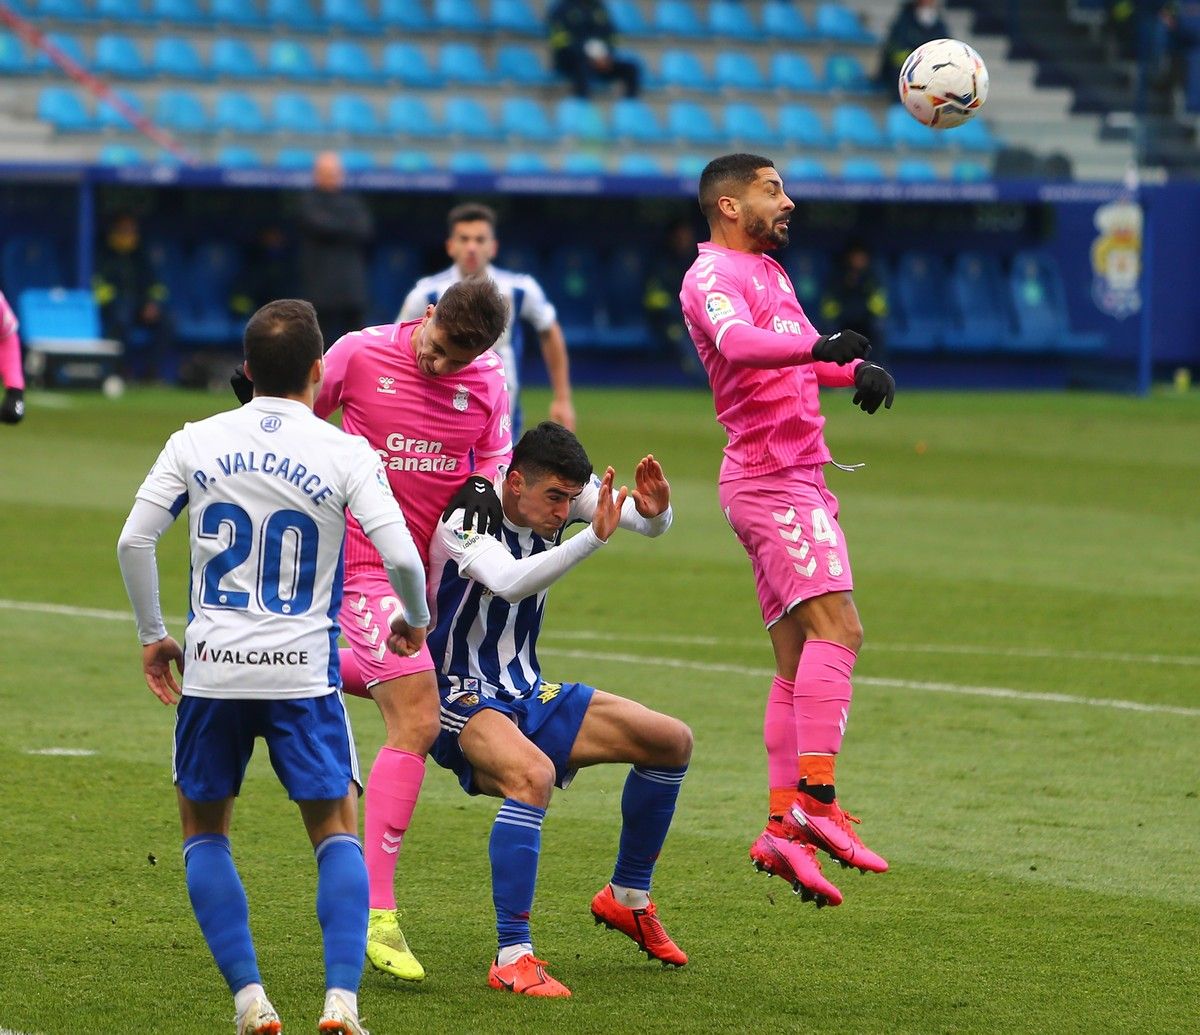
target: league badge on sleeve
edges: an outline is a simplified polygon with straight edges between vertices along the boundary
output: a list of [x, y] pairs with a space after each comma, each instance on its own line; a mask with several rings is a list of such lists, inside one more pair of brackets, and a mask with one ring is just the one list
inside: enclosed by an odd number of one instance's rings
[[714, 292], [707, 295], [705, 299], [705, 308], [710, 321], [714, 324], [733, 316], [735, 311], [732, 303], [726, 295]]

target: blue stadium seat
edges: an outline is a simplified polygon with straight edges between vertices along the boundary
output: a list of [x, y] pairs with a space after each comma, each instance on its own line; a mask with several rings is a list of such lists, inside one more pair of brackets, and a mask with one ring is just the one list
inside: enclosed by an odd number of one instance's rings
[[650, 35], [652, 31], [651, 27], [643, 15], [637, 0], [609, 0], [608, 6], [614, 27], [619, 34], [632, 37], [642, 37]]
[[495, 79], [490, 70], [479, 47], [471, 43], [461, 42], [449, 42], [442, 45], [439, 55], [438, 71], [447, 83], [485, 85], [493, 83]]
[[92, 343], [101, 337], [101, 326], [98, 306], [92, 292], [86, 289], [66, 289], [62, 287], [24, 289], [15, 299], [22, 330], [22, 336], [27, 341], [47, 339], [65, 339]]
[[785, 42], [807, 41], [813, 39], [815, 35], [802, 10], [789, 0], [768, 0], [763, 9], [763, 34], [768, 39], [775, 39]]
[[587, 247], [564, 246], [556, 249], [550, 256], [546, 267], [544, 285], [547, 294], [554, 302], [566, 339], [571, 342], [588, 341], [597, 322], [600, 304], [605, 295], [595, 248]]
[[447, 100], [443, 110], [446, 132], [451, 135], [476, 140], [496, 138], [499, 134], [498, 128], [484, 104], [475, 98], [454, 97]]
[[903, 106], [898, 104], [889, 108], [885, 117], [885, 132], [893, 146], [903, 149], [926, 151], [945, 148], [947, 139], [943, 131], [932, 130], [916, 121]]
[[381, 69], [384, 76], [389, 80], [398, 82], [406, 86], [416, 88], [430, 88], [442, 85], [442, 81], [432, 68], [421, 48], [415, 44], [405, 41], [392, 41], [385, 45], [382, 54]]
[[875, 37], [861, 25], [857, 13], [852, 9], [839, 3], [827, 2], [818, 5], [815, 12], [814, 25], [816, 34], [821, 38], [854, 43], [875, 43]]
[[292, 170], [310, 170], [315, 162], [315, 152], [310, 149], [300, 148], [283, 148], [277, 152], [274, 165], [278, 168]]
[[[368, 264], [369, 293], [372, 300], [368, 318], [372, 326], [392, 323], [398, 314], [407, 292], [422, 272], [419, 252], [405, 245], [387, 245], [376, 249]], [[420, 155], [428, 164], [416, 166], [412, 160], [413, 152], [400, 152], [395, 157], [392, 168], [404, 172], [428, 171], [433, 166], [426, 155]]]
[[773, 146], [779, 142], [780, 135], [768, 122], [765, 112], [758, 105], [742, 102], [726, 104], [722, 110], [721, 126], [728, 139], [754, 146]]
[[73, 88], [55, 86], [43, 88], [39, 93], [37, 111], [38, 118], [51, 124], [58, 132], [84, 132], [92, 130], [96, 124], [81, 94]]
[[122, 35], [106, 34], [96, 38], [93, 69], [109, 77], [138, 79], [146, 77], [150, 71], [145, 62], [137, 44], [132, 38]]
[[36, 7], [36, 16], [57, 21], [91, 21], [91, 10], [83, 0], [37, 0]]
[[[46, 41], [63, 54], [77, 64], [86, 68], [90, 63], [80, 39], [75, 36], [59, 32], [46, 33]], [[34, 58], [33, 70], [38, 73], [51, 72], [57, 72], [59, 67], [45, 52], [39, 51]]]
[[433, 0], [433, 21], [437, 27], [462, 32], [482, 32], [487, 30], [487, 23], [473, 0]]
[[951, 167], [951, 179], [956, 182], [965, 183], [975, 183], [987, 181], [991, 178], [991, 173], [987, 167], [977, 162], [969, 161], [958, 161]]
[[709, 34], [717, 41], [759, 39], [760, 29], [755, 23], [752, 12], [752, 6], [735, 0], [714, 0], [708, 7], [708, 24]]
[[696, 38], [703, 37], [706, 33], [705, 27], [697, 15], [696, 11], [688, 0], [655, 0], [653, 11], [653, 26], [656, 32], [666, 35]]
[[537, 86], [546, 85], [553, 81], [553, 75], [545, 66], [545, 60], [541, 48], [536, 49], [530, 45], [509, 43], [500, 45], [496, 51], [495, 73], [498, 79], [522, 86]]
[[274, 38], [268, 46], [266, 67], [270, 75], [289, 81], [312, 81], [322, 78], [321, 72], [310, 48], [304, 42], [287, 38]]
[[371, 82], [381, 78], [374, 65], [370, 54], [362, 44], [355, 41], [345, 40], [332, 40], [326, 45], [325, 70], [328, 77], [353, 82]]
[[660, 121], [652, 107], [640, 99], [623, 98], [614, 102], [612, 108], [612, 134], [617, 140], [642, 142], [653, 144], [663, 139], [664, 132]]
[[953, 336], [953, 344], [967, 350], [1006, 348], [1012, 336], [1012, 328], [1007, 297], [1007, 286], [998, 261], [992, 253], [966, 252], [955, 256], [951, 281], [951, 292], [961, 319], [961, 326]]
[[[121, 130], [132, 129], [132, 124], [123, 112], [108, 101], [102, 100], [97, 103], [97, 121], [100, 129]], [[145, 107], [142, 101], [135, 95], [126, 90], [116, 90], [112, 92], [116, 98], [124, 103], [127, 108], [138, 114], [145, 114]]]
[[560, 136], [573, 140], [602, 142], [610, 138], [609, 127], [601, 108], [593, 102], [569, 96], [558, 101], [555, 108], [555, 120]]
[[275, 94], [272, 109], [272, 121], [275, 131], [306, 135], [320, 134], [326, 131], [326, 123], [313, 101], [308, 95], [292, 92], [283, 92]]
[[952, 293], [946, 290], [949, 276], [945, 261], [939, 256], [923, 252], [907, 252], [899, 257], [892, 285], [893, 293], [901, 316], [903, 329], [894, 331], [888, 340], [895, 348], [910, 351], [930, 351], [939, 347], [947, 340], [949, 331], [955, 322]]
[[511, 152], [506, 157], [504, 163], [504, 172], [523, 175], [538, 175], [547, 174], [551, 171], [548, 163], [542, 155], [528, 152]]
[[282, 31], [324, 32], [326, 28], [324, 21], [317, 15], [311, 0], [267, 0], [266, 9], [266, 17], [273, 26]]
[[385, 119], [388, 133], [411, 137], [432, 137], [440, 135], [443, 131], [440, 121], [436, 118], [426, 102], [418, 97], [402, 95], [391, 98], [387, 105]]
[[494, 170], [491, 162], [485, 153], [475, 151], [457, 151], [451, 157], [448, 163], [449, 171], [459, 174], [472, 175], [491, 174]]
[[788, 160], [783, 169], [784, 181], [797, 180], [823, 181], [829, 178], [829, 171], [825, 164], [818, 159], [810, 157], [799, 157]]
[[681, 177], [688, 179], [698, 178], [710, 159], [695, 154], [678, 157], [675, 164], [675, 172]]
[[173, 89], [161, 89], [156, 98], [155, 118], [157, 122], [173, 132], [188, 133], [203, 133], [211, 130], [211, 124], [207, 113], [199, 95], [189, 90]]
[[432, 22], [423, 0], [379, 0], [379, 9], [380, 19], [386, 29], [399, 29], [406, 33], [418, 33], [430, 28]]
[[243, 321], [231, 313], [230, 305], [242, 267], [241, 255], [237, 247], [229, 243], [213, 241], [198, 245], [188, 263], [188, 298], [176, 317], [176, 324], [179, 335], [183, 340], [199, 343], [225, 343], [240, 338]]
[[99, 150], [98, 161], [100, 165], [118, 167], [141, 164], [145, 160], [140, 150], [132, 145], [117, 143], [107, 143]]
[[601, 155], [587, 152], [573, 152], [564, 156], [561, 163], [561, 171], [567, 174], [585, 176], [603, 175], [606, 171], [605, 161]]
[[534, 10], [528, 0], [491, 0], [489, 23], [493, 29], [518, 35], [539, 36], [544, 35], [545, 29], [543, 21]]
[[333, 132], [357, 136], [377, 136], [384, 134], [384, 128], [371, 102], [361, 96], [352, 94], [338, 94], [333, 96], [330, 102], [330, 128]]
[[716, 56], [714, 63], [714, 76], [717, 89], [741, 91], [764, 91], [769, 89], [769, 84], [756, 59], [751, 53], [723, 51]]
[[698, 54], [690, 50], [676, 49], [669, 49], [662, 52], [659, 63], [658, 84], [669, 89], [688, 90], [709, 90], [714, 85]]
[[207, 21], [207, 17], [201, 9], [197, 0], [150, 0], [150, 13], [158, 22], [171, 22], [181, 25], [201, 26]]
[[322, 7], [325, 21], [334, 29], [356, 34], [373, 35], [381, 30], [382, 25], [379, 19], [372, 14], [364, 0], [323, 0]]
[[241, 39], [220, 37], [213, 41], [211, 53], [211, 65], [213, 73], [220, 78], [255, 80], [264, 78], [266, 73], [261, 61], [248, 43]]
[[825, 83], [828, 90], [847, 92], [869, 92], [875, 89], [863, 64], [854, 54], [829, 54], [826, 60], [825, 71]]
[[20, 75], [32, 70], [32, 63], [26, 53], [19, 39], [10, 33], [4, 31], [0, 36], [0, 74], [9, 75]]
[[806, 148], [816, 148], [821, 149], [831, 146], [830, 135], [816, 109], [806, 104], [793, 103], [779, 106], [777, 113], [778, 128], [785, 144]]
[[644, 309], [642, 302], [645, 293], [647, 273], [646, 249], [629, 246], [617, 248], [603, 260], [605, 299], [607, 322], [600, 335], [600, 343], [608, 347], [623, 348], [645, 347], [648, 340]]
[[1049, 345], [1061, 351], [1086, 351], [1103, 347], [1105, 340], [1102, 334], [1072, 331], [1060, 272], [1056, 260], [1050, 254], [1027, 251], [1014, 254], [1009, 280], [1013, 310], [1015, 314], [1017, 335], [1014, 340], [1014, 347], [1025, 349], [1039, 349]]
[[663, 168], [657, 159], [650, 155], [639, 153], [627, 153], [620, 156], [617, 163], [617, 172], [622, 175], [645, 177], [656, 177], [664, 175]]
[[358, 149], [347, 149], [340, 152], [342, 164], [345, 171], [351, 173], [372, 171], [378, 166], [372, 152]]
[[865, 157], [852, 157], [844, 160], [842, 164], [841, 175], [844, 180], [858, 182], [879, 182], [887, 179], [882, 167], [876, 159]]
[[722, 142], [722, 134], [713, 117], [702, 105], [691, 101], [674, 101], [669, 105], [667, 113], [667, 132], [669, 136], [684, 143], [714, 145]]
[[[426, 152], [410, 149], [406, 149], [394, 154], [391, 164], [391, 168], [399, 172], [418, 173], [431, 171], [435, 169], [435, 164], [431, 156]], [[388, 322], [395, 314], [394, 312], [390, 314]], [[395, 308], [398, 312], [399, 303]]]
[[898, 161], [895, 168], [895, 178], [902, 182], [930, 182], [937, 181], [939, 177], [935, 166], [927, 160], [914, 158], [905, 158]]
[[65, 284], [65, 270], [56, 243], [48, 237], [31, 235], [6, 237], [0, 256], [0, 278], [7, 296], [11, 300], [16, 298], [27, 289], [56, 287]]
[[213, 19], [219, 26], [243, 29], [263, 29], [269, 24], [255, 0], [210, 0], [210, 12]]
[[154, 40], [150, 67], [158, 77], [197, 80], [209, 78], [209, 73], [194, 44], [190, 39], [181, 37], [159, 37]]
[[502, 134], [507, 138], [524, 141], [548, 142], [557, 139], [557, 134], [546, 110], [541, 103], [528, 96], [507, 97], [501, 102], [500, 115], [500, 126]]
[[822, 87], [806, 55], [790, 52], [778, 52], [771, 56], [769, 83], [776, 89], [791, 93], [798, 92], [820, 92]]
[[884, 148], [887, 143], [874, 117], [868, 109], [859, 105], [843, 104], [834, 109], [831, 121], [831, 126], [834, 138], [839, 145], [866, 148]]
[[217, 94], [214, 112], [214, 128], [220, 132], [235, 133], [249, 135], [260, 135], [268, 131], [268, 124], [256, 99], [250, 94], [239, 91], [225, 91]]
[[217, 154], [217, 164], [227, 168], [244, 169], [261, 167], [263, 163], [261, 156], [256, 149], [245, 146], [230, 145], [219, 148]]
[[94, 0], [93, 9], [97, 20], [116, 23], [126, 28], [130, 26], [149, 23], [153, 20], [143, 0]]
[[977, 117], [959, 126], [941, 132], [945, 134], [948, 144], [967, 150], [982, 152], [993, 152], [1000, 148], [1001, 142], [992, 132], [984, 121]]

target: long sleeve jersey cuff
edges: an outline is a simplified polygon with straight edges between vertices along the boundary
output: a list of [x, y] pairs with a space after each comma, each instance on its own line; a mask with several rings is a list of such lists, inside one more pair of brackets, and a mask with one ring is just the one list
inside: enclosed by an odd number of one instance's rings
[[651, 539], [662, 535], [671, 527], [673, 520], [673, 511], [670, 505], [660, 514], [651, 518], [645, 518], [636, 509], [636, 505], [632, 499], [627, 499], [623, 506], [619, 522], [621, 528], [636, 532]]
[[118, 560], [127, 593], [134, 611], [140, 644], [145, 645], [158, 642], [168, 635], [162, 616], [159, 597], [159, 583], [156, 559], [156, 543], [175, 518], [170, 511], [157, 504], [138, 498], [131, 510], [118, 540]]
[[729, 320], [717, 333], [715, 344], [724, 358], [734, 365], [758, 368], [780, 368], [813, 363], [812, 349], [818, 338], [815, 334], [811, 336], [778, 333], [753, 326], [741, 320]]

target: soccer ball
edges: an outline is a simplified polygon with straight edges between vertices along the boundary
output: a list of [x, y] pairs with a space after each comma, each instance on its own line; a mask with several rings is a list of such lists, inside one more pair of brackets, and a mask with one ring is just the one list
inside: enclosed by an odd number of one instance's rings
[[978, 52], [964, 42], [951, 39], [937, 39], [921, 45], [908, 56], [900, 71], [898, 85], [900, 99], [911, 115], [921, 123], [935, 129], [944, 129], [958, 126], [972, 118], [984, 104], [988, 95], [989, 74]]

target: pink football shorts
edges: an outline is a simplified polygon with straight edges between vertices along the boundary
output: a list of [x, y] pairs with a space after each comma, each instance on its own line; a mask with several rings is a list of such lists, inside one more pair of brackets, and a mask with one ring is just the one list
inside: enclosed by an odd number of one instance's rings
[[402, 657], [386, 649], [391, 617], [400, 612], [400, 602], [381, 567], [377, 570], [359, 572], [346, 576], [343, 588], [343, 598], [339, 617], [342, 633], [349, 644], [367, 688], [388, 680], [434, 669], [434, 664], [427, 645], [423, 645], [415, 657]]
[[838, 501], [825, 484], [822, 464], [788, 469], [759, 477], [738, 479], [719, 484], [719, 500], [727, 519], [750, 558], [764, 621], [768, 628], [799, 603], [827, 593], [852, 590], [853, 582], [847, 546], [838, 521]]

